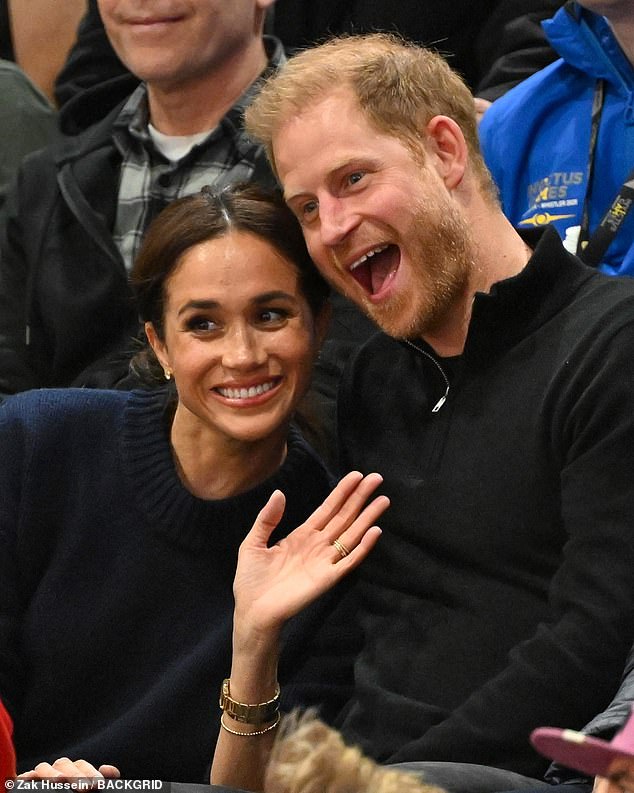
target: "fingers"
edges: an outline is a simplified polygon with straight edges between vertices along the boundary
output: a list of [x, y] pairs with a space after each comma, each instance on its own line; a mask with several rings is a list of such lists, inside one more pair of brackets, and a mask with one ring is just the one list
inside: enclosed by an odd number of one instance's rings
[[275, 490], [271, 495], [268, 501], [258, 514], [252, 528], [247, 535], [244, 542], [248, 544], [254, 543], [257, 545], [266, 545], [272, 533], [279, 523], [283, 515], [285, 507], [286, 501], [284, 494], [279, 490]]
[[[339, 504], [338, 508], [328, 521], [322, 530], [326, 538], [331, 541], [339, 537], [345, 532], [363, 515], [363, 520], [357, 525], [360, 530], [362, 525], [365, 530], [379, 517], [389, 504], [385, 496], [380, 496], [367, 505], [368, 500], [384, 479], [377, 473], [372, 473], [360, 479], [352, 491]], [[358, 541], [355, 533], [353, 545]]]
[[328, 538], [333, 539], [341, 534], [355, 519], [371, 495], [382, 482], [382, 477], [377, 473], [372, 473], [365, 476], [359, 472], [353, 471], [344, 476], [323, 503], [311, 516], [304, 525], [313, 530], [326, 531]]
[[352, 554], [355, 549], [360, 546], [363, 552], [356, 555], [354, 560], [357, 565], [367, 554], [377, 541], [381, 531], [376, 522], [389, 506], [391, 501], [385, 496], [379, 496], [369, 503], [363, 510], [356, 520], [346, 529], [336, 537], [331, 538], [331, 542], [336, 552], [334, 559], [335, 564]]
[[98, 770], [101, 775], [106, 778], [120, 778], [121, 774], [118, 768], [112, 765], [105, 764], [100, 766]]
[[[103, 774], [99, 771], [91, 764], [83, 760], [72, 761], [68, 758], [65, 757], [57, 759], [53, 764], [43, 762], [38, 764], [33, 770], [21, 774], [19, 778], [28, 779], [48, 779], [52, 778], [62, 781], [66, 781], [75, 779], [102, 778]], [[117, 776], [119, 774], [118, 770], [113, 766], [103, 766], [106, 768], [115, 770]], [[110, 774], [111, 777], [116, 774]]]

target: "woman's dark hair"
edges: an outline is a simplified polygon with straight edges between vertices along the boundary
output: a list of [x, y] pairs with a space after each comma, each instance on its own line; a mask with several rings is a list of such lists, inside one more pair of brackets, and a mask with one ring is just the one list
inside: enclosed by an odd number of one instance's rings
[[152, 323], [159, 338], [163, 338], [163, 325], [165, 301], [165, 283], [177, 266], [182, 255], [197, 244], [223, 236], [233, 231], [249, 232], [268, 242], [297, 267], [300, 278], [300, 288], [315, 316], [327, 300], [329, 288], [311, 261], [298, 223], [278, 192], [268, 191], [254, 185], [237, 185], [217, 191], [208, 186], [202, 188], [201, 193], [176, 200], [165, 208], [149, 226], [131, 273], [131, 282], [142, 322]]

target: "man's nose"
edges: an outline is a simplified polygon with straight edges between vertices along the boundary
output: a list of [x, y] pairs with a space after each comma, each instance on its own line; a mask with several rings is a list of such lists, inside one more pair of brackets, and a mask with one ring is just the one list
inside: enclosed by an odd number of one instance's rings
[[321, 199], [319, 205], [320, 232], [322, 244], [329, 247], [333, 247], [343, 242], [352, 229], [358, 224], [358, 216], [346, 202], [333, 199]]

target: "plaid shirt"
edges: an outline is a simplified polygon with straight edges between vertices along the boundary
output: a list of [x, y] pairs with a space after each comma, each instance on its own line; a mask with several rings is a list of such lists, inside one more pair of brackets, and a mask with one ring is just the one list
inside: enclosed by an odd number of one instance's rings
[[[243, 113], [257, 91], [263, 77], [250, 86], [203, 142], [197, 144], [177, 162], [168, 161], [155, 147], [148, 130], [148, 107], [146, 86], [142, 83], [126, 102], [114, 124], [113, 134], [114, 142], [122, 157], [117, 210], [113, 238], [121, 253], [127, 269], [131, 267], [148, 224], [166, 205], [177, 198], [198, 192], [203, 185], [214, 184], [220, 189], [227, 184], [250, 180], [264, 154], [261, 147], [250, 141], [243, 128]], [[265, 36], [269, 65], [267, 72], [280, 66], [284, 59], [283, 47], [277, 39]]]

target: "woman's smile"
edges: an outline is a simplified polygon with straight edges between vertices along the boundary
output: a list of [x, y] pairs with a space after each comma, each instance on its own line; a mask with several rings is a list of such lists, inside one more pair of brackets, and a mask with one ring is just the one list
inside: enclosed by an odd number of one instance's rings
[[312, 312], [302, 291], [297, 267], [268, 242], [250, 232], [233, 231], [198, 244], [185, 251], [165, 285], [164, 339], [157, 351], [163, 364], [173, 372], [179, 398], [173, 429], [201, 432], [213, 443], [242, 442], [249, 444], [286, 435], [288, 425], [299, 401], [308, 388], [319, 341]]
[[236, 407], [249, 407], [260, 404], [265, 401], [275, 396], [282, 382], [282, 377], [274, 377], [253, 384], [241, 383], [214, 387], [212, 391], [227, 401], [235, 404]]

